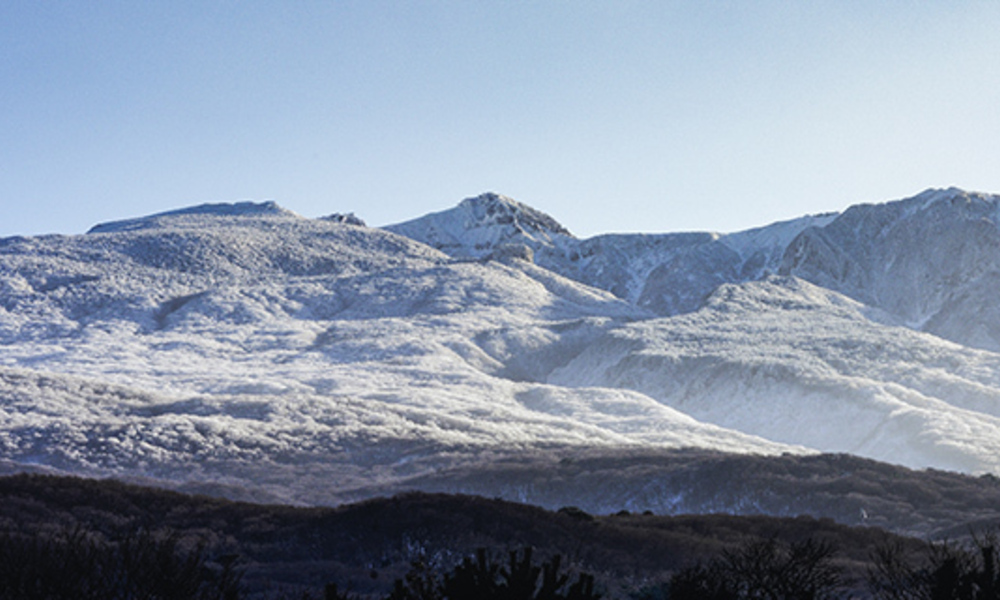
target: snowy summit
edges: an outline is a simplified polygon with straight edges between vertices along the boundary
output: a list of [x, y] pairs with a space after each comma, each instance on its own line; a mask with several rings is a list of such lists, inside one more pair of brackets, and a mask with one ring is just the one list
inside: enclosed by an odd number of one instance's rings
[[549, 215], [501, 195], [487, 192], [479, 196], [465, 199], [457, 207], [400, 224], [387, 226], [386, 230], [401, 234], [441, 250], [453, 256], [484, 257], [503, 245], [521, 244], [536, 251], [543, 247], [560, 247], [574, 239], [570, 232]]

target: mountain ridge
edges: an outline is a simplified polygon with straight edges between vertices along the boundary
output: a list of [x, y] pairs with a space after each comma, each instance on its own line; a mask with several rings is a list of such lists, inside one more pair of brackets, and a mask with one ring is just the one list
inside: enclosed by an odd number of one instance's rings
[[[483, 239], [480, 229], [493, 227], [488, 239], [529, 246], [537, 264], [571, 279], [602, 289], [665, 317], [698, 310], [718, 285], [756, 280], [770, 273], [795, 275], [896, 315], [903, 323], [953, 341], [990, 350], [1000, 350], [1000, 329], [969, 328], [966, 324], [996, 322], [975, 317], [988, 309], [982, 297], [1000, 291], [1000, 257], [1000, 229], [1000, 200], [997, 196], [954, 188], [928, 189], [910, 198], [879, 204], [856, 204], [842, 212], [809, 215], [729, 234], [698, 232], [654, 234], [606, 234], [584, 239], [568, 237], [555, 239], [521, 234], [510, 222], [475, 223], [469, 227], [456, 221], [458, 208], [433, 214], [433, 226], [429, 231], [427, 217], [385, 227], [456, 256], [487, 256], [498, 244]], [[903, 292], [891, 289], [895, 281], [919, 279], [928, 265], [936, 267], [939, 288], [960, 279], [954, 290], [931, 290], [931, 297], [915, 283]], [[942, 240], [948, 234], [953, 248], [949, 253], [928, 250], [937, 246], [920, 243], [928, 238]], [[958, 266], [967, 271], [952, 272], [934, 260], [957, 255], [965, 262]], [[970, 237], [977, 239], [986, 250], [966, 255]], [[882, 267], [899, 270], [907, 262], [910, 271], [886, 275], [875, 272]], [[434, 239], [437, 230], [449, 231], [446, 245]], [[465, 239], [463, 233], [475, 230], [478, 237]], [[876, 254], [862, 255], [870, 245]], [[917, 259], [906, 254], [925, 253]]]
[[158, 213], [146, 216], [97, 224], [88, 230], [88, 234], [130, 231], [137, 229], [157, 226], [160, 221], [199, 215], [204, 216], [255, 216], [260, 215], [298, 217], [296, 213], [282, 207], [273, 201], [256, 202], [250, 201], [231, 203], [206, 203]]
[[546, 214], [494, 193], [482, 195], [447, 210], [383, 229], [364, 226], [355, 216], [307, 219], [271, 203], [200, 206], [97, 226], [87, 235], [0, 239], [0, 462], [98, 476], [146, 478], [175, 485], [215, 486], [288, 502], [320, 504], [378, 489], [396, 489], [449, 469], [475, 473], [502, 459], [536, 460], [556, 453], [689, 448], [764, 455], [846, 452], [916, 468], [941, 468], [976, 474], [1000, 472], [1000, 364], [989, 319], [999, 308], [998, 197], [947, 189], [888, 204], [858, 205], [840, 213], [808, 216], [737, 233], [612, 234], [579, 240]]

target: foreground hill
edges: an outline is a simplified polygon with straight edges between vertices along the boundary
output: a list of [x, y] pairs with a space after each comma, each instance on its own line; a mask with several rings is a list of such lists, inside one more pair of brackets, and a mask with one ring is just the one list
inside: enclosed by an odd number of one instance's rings
[[358, 593], [383, 593], [417, 561], [433, 569], [448, 569], [480, 547], [500, 553], [531, 546], [540, 557], [562, 555], [571, 570], [593, 573], [610, 598], [622, 598], [663, 581], [672, 572], [742, 544], [751, 536], [794, 543], [813, 538], [836, 546], [835, 563], [846, 570], [847, 584], [859, 588], [873, 547], [896, 538], [911, 553], [919, 552], [924, 544], [914, 539], [897, 538], [875, 528], [853, 528], [807, 517], [789, 518], [710, 516], [665, 517], [623, 513], [611, 516], [594, 516], [569, 508], [555, 512], [519, 504], [468, 496], [411, 494], [330, 509], [310, 509], [237, 503], [124, 485], [116, 482], [22, 475], [0, 478], [0, 551], [11, 535], [57, 540], [66, 534], [116, 542], [139, 530], [178, 537], [182, 545], [202, 543], [211, 564], [237, 557], [247, 591], [284, 591], [315, 590], [329, 581]]
[[[491, 482], [497, 464], [552, 465], [572, 456], [662, 455], [681, 448], [759, 456], [849, 453], [918, 469], [935, 468], [974, 474], [1000, 473], [1000, 356], [990, 348], [989, 320], [1000, 296], [992, 293], [998, 197], [944, 189], [885, 205], [859, 205], [839, 214], [804, 217], [744, 232], [606, 236], [579, 241], [550, 216], [495, 194], [469, 199], [453, 209], [382, 230], [343, 215], [307, 220], [272, 203], [207, 205], [96, 226], [88, 235], [0, 239], [0, 469], [117, 477], [253, 500], [324, 504], [437, 485], [441, 474], [460, 474], [448, 488], [518, 499], [526, 491]], [[675, 494], [605, 470], [607, 495], [579, 497], [603, 509], [670, 510]], [[738, 510], [741, 501], [729, 494], [725, 510]]]

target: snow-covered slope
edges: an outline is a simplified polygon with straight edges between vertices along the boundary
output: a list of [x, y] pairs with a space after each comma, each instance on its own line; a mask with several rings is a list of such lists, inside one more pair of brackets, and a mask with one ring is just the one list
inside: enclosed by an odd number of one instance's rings
[[965, 192], [955, 189], [927, 191], [913, 198], [884, 204], [853, 206], [825, 226], [806, 229], [789, 246], [781, 263], [781, 272], [801, 277], [897, 315], [910, 326], [965, 344], [992, 350], [1000, 350], [1000, 251], [1000, 196]]
[[285, 501], [324, 502], [356, 486], [396, 481], [442, 467], [486, 461], [490, 456], [570, 447], [699, 446], [731, 451], [775, 453], [797, 449], [700, 422], [631, 390], [553, 387], [541, 381], [610, 327], [647, 316], [641, 309], [524, 261], [457, 262], [428, 247], [384, 231], [244, 207], [239, 214], [223, 210], [183, 212], [106, 227], [84, 236], [4, 240], [0, 247], [0, 457], [11, 464], [42, 465], [70, 472], [152, 478], [180, 483], [207, 482], [244, 487]]
[[653, 319], [614, 329], [548, 378], [551, 384], [612, 387], [639, 391], [700, 420], [785, 443], [804, 445], [825, 451], [851, 453], [909, 466], [929, 466], [969, 472], [1000, 471], [1000, 355], [962, 347], [906, 328], [883, 324], [889, 318], [841, 295], [796, 279], [774, 277], [760, 282], [722, 285], [700, 311], [671, 318]]
[[351, 490], [398, 489], [442, 468], [470, 471], [498, 460], [584, 450], [695, 447], [745, 453], [844, 451], [911, 466], [1000, 473], [1000, 355], [987, 351], [999, 338], [989, 324], [998, 308], [997, 198], [947, 190], [892, 204], [853, 207], [841, 214], [805, 217], [735, 234], [606, 235], [579, 241], [549, 216], [493, 193], [464, 201], [453, 209], [381, 230], [366, 227], [353, 214], [308, 220], [273, 204], [207, 205], [97, 226], [87, 235], [0, 239], [0, 466], [143, 478], [176, 484], [249, 490], [251, 497], [322, 503], [351, 495]]

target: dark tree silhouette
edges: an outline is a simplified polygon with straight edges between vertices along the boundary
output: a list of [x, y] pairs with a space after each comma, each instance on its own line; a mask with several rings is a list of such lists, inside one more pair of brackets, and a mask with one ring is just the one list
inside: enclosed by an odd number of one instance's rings
[[389, 600], [596, 600], [602, 596], [594, 590], [594, 577], [586, 573], [578, 573], [572, 584], [570, 575], [562, 572], [562, 557], [557, 555], [537, 566], [533, 560], [533, 550], [529, 547], [519, 551], [509, 551], [505, 565], [483, 548], [476, 551], [475, 556], [466, 558], [450, 572], [444, 574], [440, 580], [421, 563], [415, 563], [413, 569], [402, 579], [396, 581]]
[[831, 545], [813, 540], [785, 545], [772, 538], [751, 540], [735, 550], [727, 550], [706, 565], [701, 564], [676, 572], [668, 583], [668, 599], [673, 600], [744, 600], [819, 600], [835, 597], [840, 585], [840, 570], [830, 562], [835, 551]]
[[42, 533], [32, 536], [8, 534], [0, 537], [0, 600], [23, 600], [71, 598], [75, 600], [239, 600], [242, 572], [236, 565], [236, 556], [225, 557], [211, 564], [202, 546], [186, 547], [177, 535], [159, 535], [147, 530], [130, 531], [115, 540], [106, 540], [81, 530], [68, 532]]
[[997, 533], [989, 533], [981, 536], [975, 536], [969, 545], [959, 545], [946, 542], [930, 546], [922, 564], [914, 565], [905, 559], [900, 545], [888, 543], [880, 545], [873, 553], [872, 560], [873, 565], [869, 572], [869, 588], [876, 600], [1000, 600], [1000, 560]]

